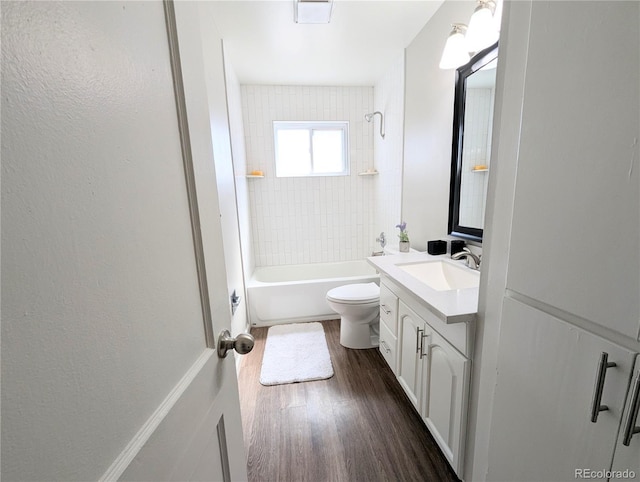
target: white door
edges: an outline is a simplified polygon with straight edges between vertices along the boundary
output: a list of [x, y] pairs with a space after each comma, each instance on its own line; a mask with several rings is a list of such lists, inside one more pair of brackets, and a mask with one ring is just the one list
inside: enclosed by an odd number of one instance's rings
[[[176, 6], [177, 21], [172, 22], [172, 5], [159, 2], [11, 2], [2, 6], [2, 450], [2, 477], [11, 480], [243, 480], [247, 477], [233, 356], [219, 359], [214, 348], [219, 332], [229, 327], [230, 319], [211, 137], [217, 135], [208, 110], [203, 57], [216, 46], [203, 40], [197, 3]], [[222, 76], [222, 65], [210, 66], [209, 74]]]
[[[221, 354], [211, 352], [220, 346], [222, 333], [232, 329], [231, 324], [221, 205], [224, 196], [219, 195], [215, 168], [223, 165], [214, 156], [223, 157], [231, 165], [230, 153], [219, 147], [229, 145], [229, 132], [224, 85], [224, 70], [221, 41], [207, 5], [193, 2], [164, 2], [173, 67], [174, 83], [185, 165], [187, 188], [193, 198], [190, 207], [196, 250], [196, 262], [199, 268], [201, 294], [204, 286], [208, 292], [202, 296], [207, 344], [202, 356], [208, 359], [185, 391], [184, 402], [170, 413], [176, 425], [171, 420], [154, 433], [153, 439], [160, 443], [148, 443], [123, 475], [121, 479], [142, 480], [165, 478], [156, 469], [161, 459], [176, 463], [169, 478], [175, 480], [207, 480], [224, 481], [246, 480], [246, 459], [243, 442], [238, 390], [233, 351], [223, 359]], [[181, 445], [177, 443], [175, 429], [184, 432], [187, 437]], [[187, 432], [182, 428], [186, 418], [193, 421], [193, 431]], [[171, 451], [179, 446], [184, 453], [172, 461]], [[189, 173], [190, 156], [193, 173]], [[228, 202], [235, 206], [235, 198]]]
[[[570, 481], [579, 478], [576, 471], [581, 470], [596, 473], [609, 470], [615, 445], [635, 357], [634, 353], [513, 299], [505, 298], [498, 369], [500, 376], [495, 395], [492, 422], [492, 435], [489, 450], [489, 472], [487, 480], [550, 481]], [[608, 362], [617, 364], [603, 370], [602, 397], [596, 396], [599, 362], [603, 352], [608, 354]], [[593, 405], [609, 407], [604, 411], [599, 411], [595, 423], [591, 421]]]

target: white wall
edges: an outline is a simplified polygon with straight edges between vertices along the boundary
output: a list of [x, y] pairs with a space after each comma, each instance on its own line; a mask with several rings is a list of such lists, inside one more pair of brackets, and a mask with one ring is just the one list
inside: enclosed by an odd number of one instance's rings
[[228, 308], [231, 314], [231, 296], [234, 291], [242, 298], [231, 319], [231, 332], [233, 336], [248, 330], [248, 316], [245, 292], [238, 214], [236, 206], [236, 190], [230, 133], [230, 120], [226, 90], [226, 79], [216, 73], [220, 65], [223, 65], [223, 47], [216, 30], [211, 28], [203, 31], [206, 43], [211, 46], [211, 50], [205, 57], [205, 70], [204, 75], [207, 85], [208, 103], [212, 133], [212, 144], [215, 167], [215, 173], [220, 211], [220, 222], [222, 227], [225, 263], [228, 286], [227, 290]]
[[[426, 241], [434, 239], [448, 239], [448, 217], [455, 74], [455, 70], [441, 70], [438, 66], [446, 39], [454, 22], [467, 23], [476, 6], [473, 1], [446, 1], [425, 26], [406, 50], [404, 167], [402, 198], [402, 216], [411, 229], [412, 248], [426, 250]], [[476, 346], [474, 350], [464, 480], [484, 480], [486, 473], [487, 445], [490, 422], [493, 384], [495, 380], [495, 346], [493, 342], [498, 336], [496, 325], [492, 321], [497, 315], [494, 308], [485, 309], [486, 299], [499, 291], [501, 281], [483, 271], [482, 275], [479, 314], [476, 324]], [[497, 206], [493, 216], [506, 215], [504, 205], [509, 198], [509, 186], [497, 194], [488, 189], [488, 198]], [[506, 258], [504, 240], [494, 239], [492, 261], [496, 267]], [[514, 71], [514, 79], [505, 86], [509, 96], [518, 96], [518, 78]], [[517, 127], [513, 125], [500, 125], [500, 118], [493, 125], [499, 125], [498, 134], [503, 134]], [[489, 185], [497, 172], [494, 164], [490, 174], [474, 174], [489, 178]], [[494, 154], [498, 146], [494, 135], [492, 149]], [[506, 41], [505, 23], [501, 33], [502, 40]], [[497, 16], [501, 15], [502, 6], [499, 1]], [[502, 63], [505, 48], [503, 44], [500, 55]], [[485, 241], [491, 237], [491, 232], [485, 232]], [[508, 151], [512, 146], [504, 144], [502, 148]], [[485, 253], [484, 263], [489, 262], [489, 255]]]
[[237, 209], [242, 259], [245, 281], [249, 279], [255, 265], [253, 257], [252, 245], [251, 218], [249, 208], [249, 201], [245, 144], [245, 134], [242, 113], [242, 101], [240, 84], [232, 65], [227, 61], [225, 55], [225, 69], [232, 154], [235, 179]]
[[[379, 135], [379, 116], [376, 116], [373, 136], [375, 165], [380, 174], [373, 179], [375, 186], [376, 215], [375, 230], [376, 237], [382, 230], [386, 234], [388, 245], [397, 245], [399, 241], [397, 235], [399, 231], [395, 226], [401, 222], [402, 170], [403, 163], [404, 117], [404, 54], [396, 59], [389, 67], [386, 74], [374, 85], [374, 110], [379, 110], [384, 114], [385, 126], [385, 139]], [[408, 226], [410, 236], [412, 226]], [[381, 249], [377, 245], [376, 250]]]
[[477, 2], [469, 1], [446, 1], [423, 28], [406, 50], [405, 113], [404, 168], [402, 203], [402, 215], [411, 231], [412, 247], [425, 251], [427, 240], [447, 238], [454, 93], [455, 70], [441, 70], [438, 66], [445, 42], [451, 29], [451, 22], [468, 22]]
[[7, 2], [2, 4], [2, 478], [8, 480], [97, 480], [206, 347], [190, 223], [163, 6], [161, 2]]
[[[247, 170], [259, 169], [265, 173], [265, 179], [249, 179], [249, 190], [253, 251], [256, 266], [263, 266], [355, 260], [370, 255], [375, 243], [375, 211], [374, 190], [375, 176], [358, 176], [358, 173], [373, 167], [373, 125], [364, 121], [364, 115], [373, 111], [373, 87], [257, 86], [242, 86], [242, 102], [246, 144]], [[348, 120], [349, 126], [351, 167], [349, 176], [293, 178], [275, 178], [273, 127], [273, 120]]]

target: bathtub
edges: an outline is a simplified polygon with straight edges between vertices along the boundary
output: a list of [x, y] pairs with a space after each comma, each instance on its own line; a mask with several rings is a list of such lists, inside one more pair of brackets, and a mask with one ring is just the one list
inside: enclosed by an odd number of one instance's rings
[[330, 309], [326, 301], [326, 293], [331, 289], [345, 284], [375, 282], [379, 284], [379, 276], [374, 268], [365, 260], [343, 262], [264, 267], [256, 268], [247, 286], [247, 294], [250, 321], [253, 326], [267, 326], [285, 323], [337, 319], [338, 315]]

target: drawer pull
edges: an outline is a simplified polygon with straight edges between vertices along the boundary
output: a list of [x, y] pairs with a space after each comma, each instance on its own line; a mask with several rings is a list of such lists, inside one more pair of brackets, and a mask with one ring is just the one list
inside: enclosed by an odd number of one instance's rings
[[625, 424], [625, 428], [623, 441], [623, 445], [629, 446], [633, 435], [640, 433], [640, 426], [635, 425], [640, 409], [640, 372], [635, 376], [627, 419]]
[[[427, 353], [424, 353], [424, 341], [426, 337], [427, 339], [432, 335], [425, 333], [423, 333], [421, 337], [420, 347], [419, 354], [420, 355], [419, 358], [422, 359], [425, 355], [426, 357]], [[427, 345], [427, 349], [428, 349], [430, 345]]]
[[391, 310], [386, 307], [386, 305], [382, 304], [381, 303], [380, 307], [383, 312], [387, 315], [391, 314]]
[[380, 344], [386, 353], [390, 353], [391, 351], [391, 350], [388, 345], [383, 339], [380, 343]]
[[592, 401], [591, 422], [596, 423], [600, 412], [609, 410], [608, 405], [602, 405], [601, 402], [605, 381], [607, 369], [616, 366], [616, 362], [608, 362], [608, 353], [602, 351], [599, 363]]

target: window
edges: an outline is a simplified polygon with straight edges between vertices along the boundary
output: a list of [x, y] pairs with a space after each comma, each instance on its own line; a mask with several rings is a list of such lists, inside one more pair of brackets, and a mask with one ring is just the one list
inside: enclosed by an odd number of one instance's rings
[[278, 122], [274, 123], [274, 135], [276, 170], [276, 177], [325, 176], [349, 175], [348, 144], [348, 122]]

